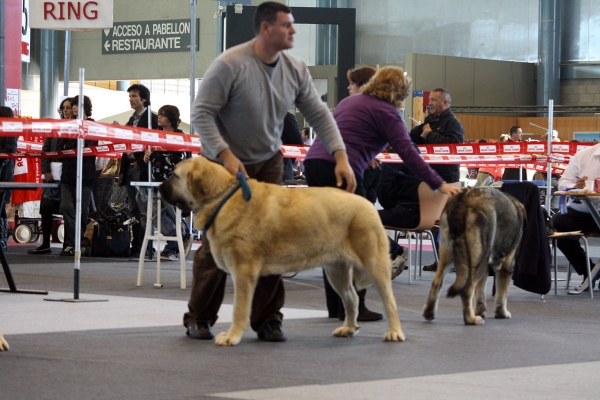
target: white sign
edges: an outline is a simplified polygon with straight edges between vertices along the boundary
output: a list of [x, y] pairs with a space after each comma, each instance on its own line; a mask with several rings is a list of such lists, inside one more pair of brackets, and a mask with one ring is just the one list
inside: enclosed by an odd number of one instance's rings
[[22, 40], [21, 61], [28, 63], [30, 62], [30, 34], [29, 7], [29, 0], [22, 0], [23, 4], [22, 17]]
[[55, 30], [89, 31], [113, 27], [113, 0], [84, 1], [52, 0], [30, 0], [29, 12], [31, 28]]

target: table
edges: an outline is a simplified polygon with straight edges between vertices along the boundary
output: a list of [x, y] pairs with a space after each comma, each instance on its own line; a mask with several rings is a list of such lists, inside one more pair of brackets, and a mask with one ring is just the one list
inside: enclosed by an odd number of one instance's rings
[[[586, 206], [599, 229], [600, 229], [600, 215], [592, 203], [590, 198], [595, 197], [600, 197], [600, 193], [593, 192], [581, 193], [572, 193], [572, 191], [557, 191], [554, 195], [564, 195], [577, 198], [581, 200]], [[591, 283], [590, 280], [597, 275], [600, 271], [600, 260], [594, 267], [591, 271], [589, 276], [584, 281], [580, 287], [582, 289], [578, 291], [573, 290], [568, 293], [575, 294], [580, 294]], [[591, 287], [590, 290], [594, 290]]]
[[[5, 190], [32, 190], [40, 188], [58, 188], [58, 183], [40, 183], [18, 182], [0, 182], [0, 201], [4, 202]], [[48, 291], [30, 290], [20, 290], [16, 287], [5, 253], [0, 245], [0, 261], [10, 289], [0, 289], [0, 292], [20, 293], [31, 294], [42, 294], [47, 295]]]

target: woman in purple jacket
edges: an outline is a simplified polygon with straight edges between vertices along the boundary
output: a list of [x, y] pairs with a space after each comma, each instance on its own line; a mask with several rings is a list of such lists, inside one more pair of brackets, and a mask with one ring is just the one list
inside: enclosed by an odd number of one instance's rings
[[[400, 67], [384, 67], [377, 71], [371, 80], [360, 89], [360, 94], [350, 96], [341, 101], [333, 114], [346, 146], [349, 161], [357, 180], [357, 188], [355, 193], [364, 197], [365, 193], [362, 178], [368, 163], [372, 160], [389, 145], [396, 151], [410, 170], [429, 185], [433, 189], [449, 195], [456, 194], [459, 190], [445, 183], [442, 179], [422, 158], [411, 142], [406, 125], [398, 110], [403, 107], [406, 98], [410, 92], [412, 81]], [[335, 161], [317, 137], [304, 160], [306, 178], [308, 186], [327, 186], [336, 187], [337, 183], [334, 172]], [[344, 313], [342, 302], [324, 276], [329, 317], [343, 319]], [[359, 313], [358, 320], [365, 321], [381, 319], [382, 315], [368, 310], [364, 303], [365, 291], [359, 291]], [[391, 254], [392, 260], [398, 259], [400, 247], [395, 245], [395, 253]]]

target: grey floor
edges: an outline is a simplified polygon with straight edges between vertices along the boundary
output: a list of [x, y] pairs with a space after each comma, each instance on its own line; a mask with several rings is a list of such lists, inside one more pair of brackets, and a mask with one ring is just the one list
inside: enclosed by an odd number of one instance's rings
[[[18, 289], [49, 290], [49, 295], [0, 293], [0, 325], [11, 351], [0, 353], [0, 399], [402, 399], [565, 399], [597, 396], [600, 390], [597, 378], [600, 365], [600, 290], [592, 300], [587, 293], [576, 296], [566, 295], [565, 282], [560, 280], [558, 297], [551, 293], [543, 297], [511, 287], [509, 299], [510, 320], [487, 319], [485, 325], [476, 327], [463, 325], [459, 299], [441, 298], [438, 317], [430, 324], [420, 316], [434, 273], [425, 273], [410, 285], [405, 272], [392, 283], [406, 340], [402, 343], [383, 343], [386, 321], [362, 323], [360, 333], [351, 339], [333, 338], [331, 333], [341, 322], [326, 318], [321, 270], [308, 270], [286, 281], [286, 303], [284, 327], [290, 339], [285, 343], [260, 343], [249, 328], [237, 348], [218, 348], [210, 342], [188, 339], [180, 322], [190, 293], [191, 261], [187, 263], [188, 289], [180, 289], [178, 262], [162, 263], [162, 288], [152, 287], [156, 279], [155, 263], [146, 265], [143, 287], [136, 287], [137, 263], [121, 259], [83, 258], [80, 279], [80, 299], [109, 301], [75, 303], [43, 299], [73, 299], [74, 276], [73, 261], [57, 255], [30, 256], [25, 253], [31, 246], [13, 245], [7, 254]], [[225, 331], [231, 318], [232, 289], [230, 282], [215, 332]], [[368, 291], [368, 307], [381, 312], [382, 306], [374, 290]], [[559, 279], [566, 276], [566, 260], [559, 257]], [[0, 271], [0, 287], [6, 287], [5, 276]], [[493, 307], [493, 298], [488, 294], [488, 309]], [[594, 244], [594, 252], [600, 252], [599, 243]], [[450, 274], [445, 287], [455, 279]]]

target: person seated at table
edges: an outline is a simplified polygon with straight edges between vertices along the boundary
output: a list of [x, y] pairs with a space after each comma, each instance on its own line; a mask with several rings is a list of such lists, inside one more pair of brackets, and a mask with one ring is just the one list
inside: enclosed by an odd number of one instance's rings
[[[7, 214], [6, 213], [5, 204], [9, 202], [10, 198], [10, 191], [5, 191], [4, 196], [0, 193], [0, 201], [3, 201], [0, 205], [0, 245], [6, 252], [8, 245], [8, 238], [9, 234]], [[0, 159], [0, 182], [12, 182], [14, 173], [13, 166], [14, 162], [10, 157], [5, 159]], [[5, 136], [0, 137], [0, 153], [15, 153], [17, 149], [17, 137]], [[14, 114], [12, 109], [4, 106], [0, 106], [0, 118], [14, 118]]]
[[[339, 103], [333, 115], [345, 144], [349, 162], [356, 177], [357, 185], [355, 193], [366, 198], [366, 191], [363, 185], [363, 176], [369, 162], [390, 145], [398, 152], [405, 164], [421, 178], [429, 184], [432, 189], [451, 195], [459, 191], [449, 185], [427, 164], [413, 146], [405, 123], [398, 110], [402, 108], [412, 85], [412, 79], [406, 76], [403, 69], [396, 67], [384, 67], [379, 70], [368, 83], [363, 86], [360, 93], [348, 97]], [[308, 186], [321, 187], [339, 187], [335, 175], [335, 159], [327, 150], [320, 138], [317, 138], [305, 157], [305, 171]], [[328, 283], [324, 274], [327, 306], [331, 318], [344, 316], [343, 309], [338, 295]], [[364, 289], [359, 293], [359, 321], [374, 321], [382, 318], [381, 314], [370, 311], [364, 304]], [[392, 268], [405, 262], [402, 257], [393, 257]]]
[[[592, 181], [598, 176], [600, 169], [600, 143], [579, 151], [573, 156], [558, 183], [559, 190], [574, 189], [583, 189], [586, 185], [586, 181]], [[600, 233], [600, 228], [595, 222], [586, 205], [575, 198], [569, 198], [566, 214], [555, 214], [552, 219], [553, 228], [558, 232], [579, 231]], [[590, 269], [594, 265], [591, 259], [587, 260], [584, 251], [578, 241], [570, 239], [558, 239], [557, 246], [571, 264], [577, 273], [587, 279], [587, 270], [586, 263], [590, 262]], [[590, 199], [596, 210], [600, 209], [600, 199], [596, 197]], [[593, 288], [598, 278], [597, 274], [591, 278]], [[580, 287], [575, 292], [587, 291], [589, 287]]]

